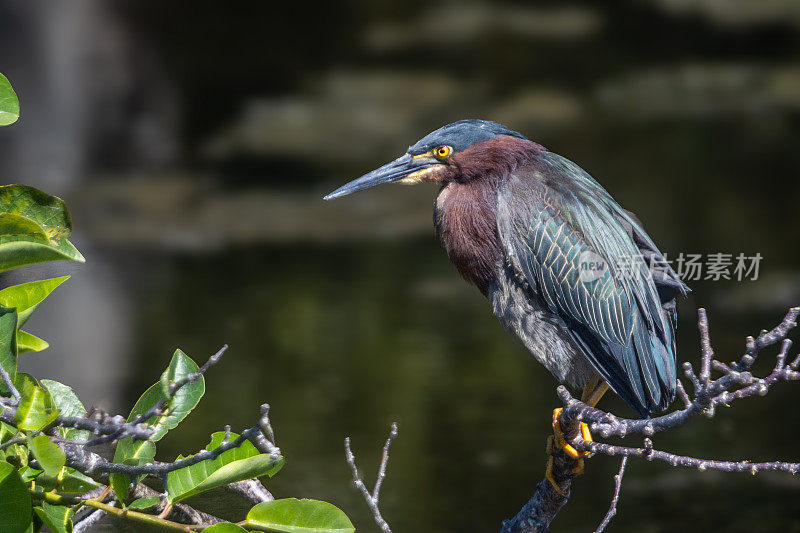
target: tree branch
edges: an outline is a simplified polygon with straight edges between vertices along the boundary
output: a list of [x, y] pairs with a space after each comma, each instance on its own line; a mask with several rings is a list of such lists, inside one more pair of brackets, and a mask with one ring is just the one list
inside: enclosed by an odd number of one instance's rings
[[[133, 478], [142, 475], [157, 477], [165, 486], [168, 473], [208, 460], [215, 459], [225, 452], [238, 447], [248, 440], [260, 451], [277, 460], [281, 452], [274, 442], [274, 435], [269, 418], [269, 404], [262, 404], [258, 422], [234, 439], [230, 439], [230, 427], [226, 427], [226, 439], [214, 450], [203, 450], [188, 458], [172, 462], [152, 462], [141, 465], [129, 465], [114, 463], [89, 449], [93, 446], [129, 437], [135, 440], [147, 440], [152, 437], [153, 428], [145, 422], [168, 413], [172, 400], [183, 387], [200, 379], [208, 369], [219, 361], [227, 348], [226, 344], [197, 371], [169, 384], [166, 395], [145, 413], [128, 422], [121, 416], [112, 416], [99, 409], [93, 409], [84, 416], [59, 416], [48, 426], [28, 435], [46, 433], [64, 452], [66, 465], [106, 486], [109, 482], [109, 473], [125, 474]], [[181, 503], [168, 507], [163, 499], [155, 508], [160, 515], [118, 508], [114, 500], [106, 502], [102, 501], [110, 489], [99, 496], [70, 497], [51, 492], [47, 493], [37, 492], [32, 496], [59, 505], [76, 505], [93, 508], [76, 522], [76, 531], [85, 531], [108, 513], [131, 520], [158, 525], [163, 528], [179, 531], [191, 531], [191, 527], [211, 525], [221, 520]], [[228, 488], [243, 495], [255, 503], [272, 500], [272, 495], [255, 479], [230, 484]], [[15, 427], [19, 401], [16, 397], [19, 393], [5, 371], [4, 379], [12, 397], [0, 397], [2, 404], [1, 420]], [[61, 438], [57, 432], [57, 428], [73, 428], [90, 431], [95, 437], [85, 441]], [[139, 482], [132, 493], [134, 497], [163, 495]], [[13, 438], [1, 446], [8, 446], [16, 442]]]
[[188, 533], [192, 531], [187, 525], [160, 518], [152, 515], [128, 509], [120, 509], [111, 504], [107, 504], [93, 499], [86, 500], [78, 498], [60, 495], [52, 492], [31, 492], [31, 497], [42, 500], [55, 505], [64, 505], [68, 506], [80, 504], [98, 509], [106, 513], [130, 520], [159, 527], [164, 530], [177, 531]]
[[[206, 460], [215, 459], [226, 451], [241, 446], [245, 441], [249, 441], [260, 451], [276, 458], [280, 456], [280, 449], [271, 442], [262, 434], [260, 424], [244, 430], [235, 440], [226, 440], [213, 450], [203, 450], [185, 459], [173, 462], [155, 462], [137, 466], [111, 462], [92, 452], [85, 449], [83, 445], [70, 443], [58, 442], [67, 457], [67, 465], [102, 483], [108, 483], [108, 473], [119, 473], [131, 476], [150, 475], [163, 478], [170, 472], [193, 465]], [[268, 424], [268, 410], [262, 410], [262, 422], [265, 418]]]
[[542, 533], [548, 531], [550, 524], [560, 510], [569, 500], [571, 483], [576, 475], [573, 471], [578, 465], [576, 461], [561, 450], [547, 450], [553, 457], [552, 475], [560, 489], [556, 490], [546, 478], [539, 482], [533, 496], [512, 519], [503, 521], [500, 533]]
[[243, 496], [254, 505], [260, 503], [274, 500], [273, 496], [257, 478], [255, 479], [249, 479], [233, 483], [226, 486], [227, 489]]
[[[730, 406], [734, 401], [767, 394], [774, 384], [786, 381], [800, 381], [800, 355], [787, 365], [788, 352], [792, 344], [787, 336], [796, 323], [800, 307], [794, 307], [789, 310], [781, 322], [770, 331], [763, 330], [757, 337], [747, 337], [745, 345], [745, 352], [738, 360], [728, 365], [716, 359], [710, 338], [708, 319], [704, 309], [699, 310], [698, 327], [700, 334], [700, 373], [696, 374], [691, 363], [683, 363], [684, 375], [693, 386], [691, 398], [679, 379], [677, 383], [677, 394], [684, 407], [662, 416], [642, 420], [622, 418], [588, 405], [574, 398], [564, 386], [558, 386], [557, 393], [564, 406], [559, 418], [560, 426], [565, 429], [566, 441], [579, 451], [624, 457], [619, 472], [615, 478], [616, 486], [611, 506], [598, 531], [602, 531], [615, 514], [627, 458], [640, 458], [663, 461], [670, 465], [729, 472], [746, 472], [754, 474], [765, 470], [795, 473], [800, 472], [800, 463], [777, 461], [754, 463], [745, 460], [731, 461], [689, 457], [654, 449], [651, 437], [656, 433], [679, 428], [700, 414], [712, 419], [718, 405]], [[539, 483], [535, 495], [513, 519], [504, 521], [502, 533], [529, 533], [545, 531], [569, 497], [569, 489], [576, 463], [565, 460], [563, 452], [556, 450], [554, 454], [553, 474], [563, 493], [558, 493], [546, 479]], [[602, 438], [641, 435], [644, 439], [643, 447], [628, 447], [584, 440], [578, 430], [580, 421], [586, 423], [594, 435]], [[763, 349], [781, 343], [772, 371], [763, 378], [755, 377], [750, 370]], [[711, 373], [715, 371], [721, 375], [715, 379]]]
[[[88, 441], [75, 444], [89, 447], [104, 443], [116, 441], [128, 437], [134, 440], [147, 440], [153, 435], [153, 428], [144, 422], [154, 417], [163, 415], [165, 406], [183, 386], [196, 381], [213, 365], [217, 363], [229, 346], [224, 345], [220, 350], [210, 357], [208, 361], [196, 372], [170, 385], [169, 393], [167, 399], [162, 399], [152, 408], [145, 413], [136, 417], [133, 421], [128, 422], [120, 415], [112, 416], [99, 409], [93, 409], [84, 416], [58, 416], [47, 428], [72, 428], [82, 430], [87, 430], [98, 437]], [[5, 409], [0, 414], [0, 420], [16, 427], [17, 405], [5, 405]], [[11, 384], [11, 392], [16, 399], [19, 392]], [[0, 372], [4, 379], [9, 375], [0, 366]]]

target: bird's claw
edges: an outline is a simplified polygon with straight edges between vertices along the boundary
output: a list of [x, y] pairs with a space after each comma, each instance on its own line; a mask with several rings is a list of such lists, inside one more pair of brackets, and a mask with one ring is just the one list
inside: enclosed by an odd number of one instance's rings
[[[566, 441], [559, 419], [562, 409], [558, 408], [553, 411], [553, 435], [548, 437], [546, 452], [549, 456], [545, 473], [545, 478], [551, 485], [556, 492], [562, 496], [566, 496], [566, 493], [555, 479], [553, 471], [554, 463], [554, 454], [559, 450], [563, 451], [566, 455], [574, 460], [576, 464], [570, 472], [576, 476], [584, 473], [584, 459], [588, 454], [588, 452], [578, 450]], [[592, 437], [587, 424], [581, 422], [580, 426], [581, 436], [585, 441], [592, 442]]]
[[545, 478], [559, 495], [564, 496], [568, 494], [563, 490], [555, 479], [553, 470], [554, 464], [554, 459], [553, 455], [555, 452], [554, 439], [553, 435], [549, 435], [547, 441], [547, 446], [546, 450], [548, 457], [545, 474]]
[[[565, 452], [568, 456], [577, 461], [588, 455], [589, 452], [583, 451], [579, 451], [566, 441], [564, 433], [559, 421], [562, 408], [558, 408], [553, 411], [552, 425], [555, 441], [555, 447]], [[593, 441], [588, 425], [586, 423], [580, 422], [580, 428], [581, 436], [584, 441], [591, 442]]]

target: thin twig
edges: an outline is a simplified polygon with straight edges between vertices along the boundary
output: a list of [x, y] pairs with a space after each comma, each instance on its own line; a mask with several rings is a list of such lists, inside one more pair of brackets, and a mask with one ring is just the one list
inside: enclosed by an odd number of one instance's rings
[[12, 379], [10, 375], [2, 365], [0, 365], [0, 375], [13, 397], [16, 403], [19, 403], [21, 396], [18, 390], [14, 384]]
[[386, 475], [386, 469], [389, 457], [389, 449], [393, 440], [397, 437], [398, 433], [397, 424], [392, 422], [391, 430], [383, 448], [382, 458], [380, 463], [377, 477], [373, 492], [372, 497], [377, 503], [381, 487]]
[[[73, 533], [84, 533], [97, 524], [107, 513], [101, 509], [93, 508], [89, 508], [89, 511], [78, 519], [74, 521]], [[114, 507], [117, 503], [112, 502], [107, 505]]]
[[709, 328], [706, 310], [701, 308], [698, 312], [698, 326], [701, 338], [701, 365], [700, 380], [703, 387], [708, 387], [711, 373], [711, 363], [714, 354], [711, 346]]
[[206, 361], [206, 363], [196, 371], [175, 382], [170, 383], [168, 390], [168, 396], [172, 397], [184, 386], [199, 380], [208, 370], [212, 366], [219, 362], [219, 361], [228, 348], [228, 344], [224, 344], [221, 348]]
[[264, 434], [272, 443], [276, 443], [273, 429], [271, 425], [269, 417], [270, 405], [265, 403], [261, 406], [261, 410], [262, 416], [259, 422], [261, 429]]
[[611, 456], [634, 457], [663, 461], [674, 467], [678, 466], [695, 468], [701, 471], [714, 470], [728, 472], [737, 472], [755, 474], [762, 471], [779, 471], [797, 474], [800, 470], [800, 463], [777, 461], [753, 463], [747, 460], [737, 461], [729, 461], [697, 458], [688, 456], [683, 456], [653, 449], [648, 446], [640, 448], [619, 446], [598, 442], [590, 442], [584, 441], [579, 437], [572, 442], [577, 449]]
[[615, 488], [609, 509], [605, 516], [596, 530], [595, 533], [602, 533], [613, 518], [617, 513], [617, 507], [619, 500], [623, 478], [628, 459], [628, 457], [626, 456], [622, 458], [618, 473], [614, 476]]
[[[212, 450], [203, 450], [187, 458], [170, 463], [150, 463], [142, 465], [128, 465], [106, 461], [93, 453], [94, 464], [90, 472], [119, 473], [134, 476], [143, 475], [152, 475], [158, 477], [165, 475], [170, 472], [191, 466], [203, 461], [215, 459], [228, 450], [240, 447], [244, 442], [249, 440], [256, 447], [263, 446], [265, 440], [258, 426], [254, 426], [245, 430], [234, 440], [223, 442], [216, 448]], [[267, 452], [276, 459], [280, 456], [280, 450], [272, 444]], [[66, 449], [67, 445], [62, 445], [62, 449]], [[75, 468], [75, 463], [68, 464]], [[70, 458], [68, 455], [68, 463]], [[82, 468], [77, 468], [82, 471]]]
[[691, 406], [691, 401], [680, 379], [676, 380], [676, 388], [677, 394], [683, 402], [685, 407], [688, 408]]
[[383, 518], [379, 508], [379, 496], [381, 486], [386, 474], [386, 468], [389, 457], [389, 449], [392, 442], [398, 435], [397, 423], [393, 423], [388, 437], [383, 449], [383, 453], [378, 472], [378, 476], [372, 494], [367, 488], [361, 476], [358, 471], [355, 461], [355, 457], [351, 449], [349, 436], [346, 438], [344, 443], [346, 460], [351, 469], [354, 478], [353, 483], [362, 494], [373, 516], [375, 522], [383, 533], [391, 533], [391, 530], [387, 522]]
[[27, 436], [24, 436], [20, 437], [16, 437], [7, 441], [4, 443], [0, 444], [0, 452], [4, 449], [13, 445], [20, 444], [27, 442], [28, 437]]

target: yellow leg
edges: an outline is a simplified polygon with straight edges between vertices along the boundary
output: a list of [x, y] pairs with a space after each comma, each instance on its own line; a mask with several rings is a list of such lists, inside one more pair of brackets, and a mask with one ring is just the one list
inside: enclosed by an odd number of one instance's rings
[[[588, 452], [580, 452], [567, 442], [559, 422], [559, 415], [563, 409], [559, 408], [553, 411], [553, 435], [548, 437], [547, 450], [549, 457], [546, 468], [545, 477], [559, 494], [566, 495], [555, 480], [553, 472], [553, 454], [558, 448], [578, 463], [571, 471], [578, 476], [584, 472], [584, 458]], [[597, 404], [609, 387], [605, 381], [598, 377], [584, 387], [581, 401], [593, 407]], [[593, 440], [587, 424], [580, 423], [581, 438], [589, 443]]]
[[596, 406], [604, 394], [608, 391], [610, 387], [602, 378], [599, 377], [594, 380], [586, 384], [582, 394], [581, 401], [586, 404], [593, 407]]

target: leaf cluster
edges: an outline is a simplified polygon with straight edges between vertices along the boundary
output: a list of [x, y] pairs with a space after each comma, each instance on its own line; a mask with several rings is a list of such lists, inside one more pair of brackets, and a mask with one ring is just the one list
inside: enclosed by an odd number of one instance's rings
[[[238, 524], [222, 523], [193, 529], [167, 519], [171, 508], [201, 493], [241, 481], [276, 475], [285, 462], [273, 443], [266, 451], [254, 444], [255, 427], [239, 434], [228, 431], [214, 433], [205, 449], [193, 455], [180, 456], [171, 462], [156, 462], [156, 443], [190, 414], [205, 393], [204, 369], [178, 348], [158, 381], [143, 393], [126, 419], [88, 412], [71, 387], [55, 381], [36, 378], [18, 370], [18, 356], [45, 350], [49, 343], [21, 328], [41, 302], [70, 277], [64, 276], [6, 287], [0, 290], [0, 409], [0, 531], [11, 533], [39, 531], [43, 526], [56, 533], [71, 532], [78, 515], [88, 507], [169, 530], [204, 531], [219, 533], [251, 530], [289, 532], [351, 532], [355, 530], [345, 514], [329, 502], [289, 498], [257, 503]], [[71, 227], [70, 215], [63, 200], [26, 185], [0, 185], [0, 273], [35, 263], [62, 260], [84, 262], [84, 258], [70, 241]], [[0, 73], [0, 126], [11, 124], [19, 118], [19, 102], [8, 80]], [[137, 488], [148, 478], [164, 487], [158, 496], [137, 497]], [[104, 461], [90, 450], [101, 441], [115, 444], [113, 461]], [[103, 462], [102, 469], [79, 457], [96, 457]], [[105, 502], [110, 498], [117, 502], [112, 506]], [[87, 493], [103, 491], [91, 498]]]

